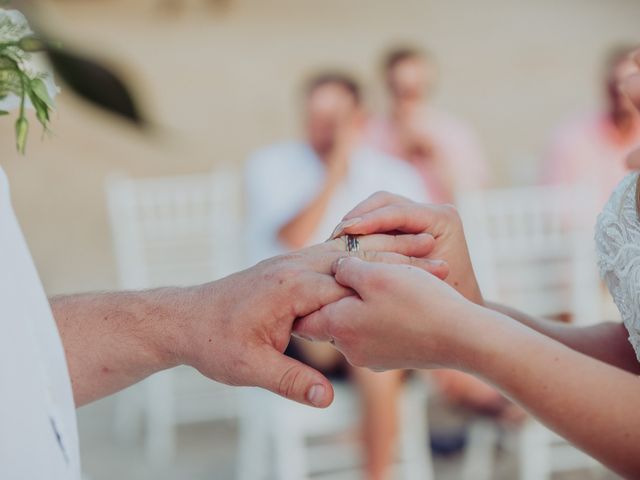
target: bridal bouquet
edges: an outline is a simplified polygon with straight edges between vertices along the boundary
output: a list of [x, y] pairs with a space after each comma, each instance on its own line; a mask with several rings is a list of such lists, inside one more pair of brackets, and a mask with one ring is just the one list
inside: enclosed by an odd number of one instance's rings
[[53, 99], [58, 90], [40, 52], [45, 51], [45, 45], [31, 30], [26, 19], [19, 11], [0, 8], [0, 115], [8, 115], [11, 110], [18, 109], [18, 116], [15, 123], [16, 140], [17, 150], [24, 155], [29, 126], [29, 122], [25, 114], [25, 108], [31, 108], [35, 110], [37, 120], [47, 132], [50, 120], [50, 113], [54, 106]]

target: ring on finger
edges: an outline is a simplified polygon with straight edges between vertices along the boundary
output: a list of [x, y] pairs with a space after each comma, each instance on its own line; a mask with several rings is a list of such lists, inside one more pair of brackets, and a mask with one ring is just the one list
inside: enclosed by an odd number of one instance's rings
[[359, 241], [358, 236], [348, 234], [343, 237], [345, 242], [345, 247], [346, 251], [350, 254], [357, 254], [360, 250], [360, 245]]

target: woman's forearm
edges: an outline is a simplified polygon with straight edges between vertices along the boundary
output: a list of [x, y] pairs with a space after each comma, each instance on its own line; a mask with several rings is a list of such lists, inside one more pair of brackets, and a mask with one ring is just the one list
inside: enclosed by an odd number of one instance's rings
[[640, 440], [640, 418], [637, 413], [637, 406], [640, 399], [640, 379], [627, 372], [577, 352], [546, 336], [513, 322], [505, 316], [486, 309], [479, 309], [478, 318], [473, 320], [479, 333], [470, 339], [469, 348], [472, 352], [467, 361], [468, 370], [494, 384], [544, 423], [564, 437], [622, 475], [634, 478], [640, 477], [640, 456], [637, 451]]
[[628, 340], [628, 333], [623, 324], [612, 322], [605, 322], [590, 326], [577, 326], [547, 319], [533, 317], [510, 307], [490, 302], [485, 302], [486, 307], [516, 320], [522, 324], [577, 351], [635, 374], [640, 374], [640, 364], [631, 345]]

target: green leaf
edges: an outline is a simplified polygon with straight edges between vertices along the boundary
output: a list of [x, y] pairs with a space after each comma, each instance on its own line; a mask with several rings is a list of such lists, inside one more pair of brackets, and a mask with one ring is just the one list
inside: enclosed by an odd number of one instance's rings
[[30, 81], [29, 84], [30, 90], [32, 90], [35, 95], [50, 108], [54, 108], [54, 104], [47, 90], [45, 83], [39, 77]]
[[38, 120], [44, 128], [47, 128], [49, 120], [49, 108], [47, 104], [40, 98], [32, 88], [28, 88], [27, 92], [31, 101], [31, 102], [35, 109]]
[[49, 119], [48, 108], [47, 110], [46, 108], [42, 110], [38, 109], [36, 111], [36, 115], [38, 120], [45, 129], [49, 128], [48, 127]]

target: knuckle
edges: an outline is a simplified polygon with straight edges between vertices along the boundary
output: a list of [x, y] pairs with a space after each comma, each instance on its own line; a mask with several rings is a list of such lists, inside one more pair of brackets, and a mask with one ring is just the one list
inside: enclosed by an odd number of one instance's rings
[[376, 251], [359, 251], [358, 253], [358, 257], [363, 260], [369, 262], [375, 262], [379, 260], [380, 258], [380, 253]]
[[380, 190], [374, 193], [369, 197], [370, 199], [381, 200], [385, 200], [389, 199], [391, 195], [388, 191]]
[[292, 365], [283, 373], [278, 384], [277, 389], [278, 394], [285, 397], [290, 398], [294, 395], [296, 391], [296, 387], [303, 372], [302, 368], [296, 365]]
[[445, 204], [441, 206], [442, 210], [446, 217], [452, 220], [459, 220], [460, 216], [458, 210], [454, 205], [450, 204]]

